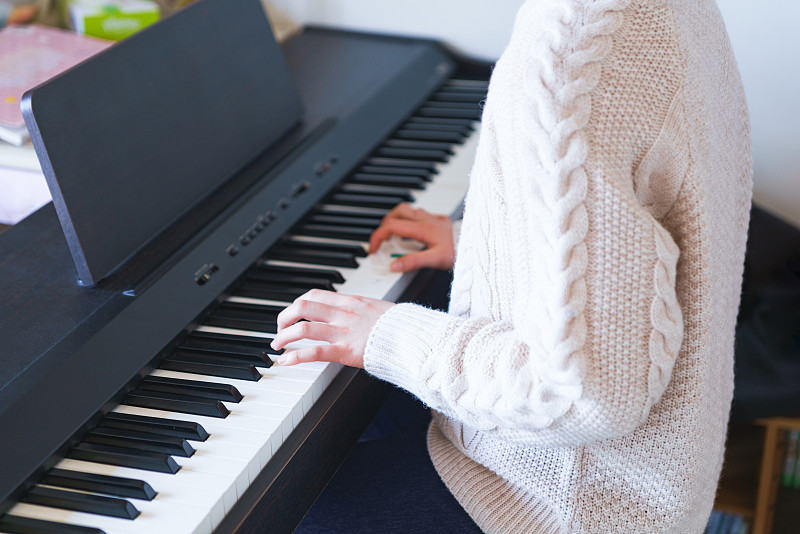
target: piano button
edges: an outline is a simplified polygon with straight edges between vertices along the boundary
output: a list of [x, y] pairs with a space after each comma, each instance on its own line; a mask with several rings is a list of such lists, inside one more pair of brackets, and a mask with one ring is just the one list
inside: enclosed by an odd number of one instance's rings
[[132, 520], [139, 515], [139, 510], [128, 501], [124, 499], [90, 494], [47, 487], [35, 486], [27, 491], [24, 497], [24, 501], [29, 503], [75, 511]]
[[140, 389], [178, 393], [229, 402], [240, 402], [243, 398], [240, 392], [234, 387], [227, 384], [194, 381], [173, 379], [169, 379], [158, 377], [147, 376], [141, 380], [137, 387]]
[[134, 431], [96, 427], [87, 433], [83, 438], [83, 442], [101, 445], [167, 454], [179, 456], [191, 456], [195, 451], [186, 440], [179, 438], [166, 437]]
[[331, 283], [343, 283], [345, 280], [341, 273], [335, 270], [302, 268], [270, 265], [263, 263], [258, 263], [257, 270], [270, 276], [276, 276], [279, 281], [281, 276], [287, 277], [296, 276], [327, 280]]
[[393, 167], [419, 169], [428, 171], [434, 174], [438, 173], [437, 163], [432, 161], [421, 161], [414, 159], [387, 157], [372, 157], [367, 160], [366, 165], [369, 166], [376, 166]]
[[421, 128], [415, 129], [407, 128], [399, 130], [393, 134], [397, 139], [420, 140], [426, 140], [446, 142], [454, 144], [462, 144], [465, 140], [466, 136], [461, 129], [454, 131], [428, 130]]
[[104, 463], [144, 470], [171, 473], [175, 473], [179, 470], [179, 466], [171, 456], [164, 454], [130, 450], [86, 443], [79, 443], [69, 450], [67, 457], [93, 462]]
[[449, 155], [453, 155], [452, 144], [447, 142], [427, 141], [414, 140], [390, 139], [383, 144], [383, 147], [413, 149], [441, 151]]
[[329, 203], [350, 206], [356, 206], [377, 208], [384, 209], [391, 209], [399, 204], [408, 201], [403, 197], [385, 196], [349, 193], [335, 193], [326, 201]]
[[218, 377], [246, 380], [258, 381], [261, 376], [254, 366], [250, 365], [232, 363], [224, 365], [186, 361], [177, 354], [170, 358], [163, 358], [159, 364], [160, 368]]
[[363, 242], [368, 242], [374, 230], [375, 229], [360, 227], [352, 227], [328, 224], [307, 224], [300, 227], [298, 231], [301, 235], [317, 237], [333, 238], [340, 239]]
[[357, 173], [348, 178], [349, 182], [358, 184], [386, 186], [400, 187], [418, 190], [424, 190], [428, 184], [423, 178], [411, 176], [392, 175], [365, 173]]
[[127, 497], [146, 500], [151, 500], [155, 497], [156, 493], [148, 483], [142, 480], [78, 472], [76, 471], [53, 468], [43, 475], [41, 483], [46, 485], [79, 490], [121, 497]]
[[[139, 477], [158, 490], [158, 494], [154, 500], [155, 506], [163, 508], [167, 514], [172, 504], [195, 506], [209, 513], [215, 526], [220, 522], [237, 501], [237, 495], [234, 475], [223, 476], [200, 472], [190, 467], [182, 469], [175, 474], [157, 473], [66, 458], [57, 464], [58, 468], [71, 470], [83, 473], [134, 478]], [[142, 505], [137, 501], [138, 506], [142, 512]]]
[[172, 420], [164, 418], [153, 418], [129, 415], [112, 412], [108, 412], [100, 422], [100, 426], [130, 430], [138, 430], [166, 436], [179, 437], [190, 440], [199, 441], [203, 441], [208, 438], [208, 432], [200, 425], [196, 423], [177, 420]]
[[97, 528], [78, 525], [73, 525], [60, 522], [44, 521], [45, 520], [9, 515], [0, 516], [0, 532], [11, 534], [107, 534], [102, 530]]
[[123, 404], [127, 404], [137, 406], [211, 417], [224, 418], [230, 413], [222, 402], [181, 395], [177, 395], [166, 393], [135, 390], [128, 393], [123, 400]]
[[358, 172], [362, 173], [383, 175], [396, 176], [411, 176], [419, 178], [429, 182], [433, 180], [432, 175], [435, 174], [435, 169], [423, 169], [410, 167], [394, 166], [387, 164], [380, 165], [366, 165], [361, 167]]

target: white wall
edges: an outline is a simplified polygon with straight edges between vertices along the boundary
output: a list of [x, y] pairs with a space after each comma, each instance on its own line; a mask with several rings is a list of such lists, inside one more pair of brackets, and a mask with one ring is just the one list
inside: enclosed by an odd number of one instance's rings
[[[796, 29], [800, 20], [800, 3], [789, 0], [718, 0], [741, 70], [750, 106], [754, 154], [756, 202], [800, 227], [800, 32]], [[270, 0], [274, 6], [296, 22], [332, 25], [350, 28], [437, 37], [463, 53], [484, 59], [495, 59], [502, 51], [508, 39], [516, 12], [523, 0]]]
[[796, 29], [800, 18], [800, 3], [789, 0], [718, 0], [741, 71], [750, 108], [755, 171], [754, 182], [754, 200], [800, 228], [800, 32]]

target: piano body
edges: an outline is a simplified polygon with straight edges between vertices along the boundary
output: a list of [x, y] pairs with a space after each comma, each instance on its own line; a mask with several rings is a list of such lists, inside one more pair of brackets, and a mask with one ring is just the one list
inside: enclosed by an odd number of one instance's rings
[[[268, 346], [277, 310], [313, 286], [392, 300], [411, 298], [425, 286], [427, 273], [402, 276], [388, 272], [391, 250], [367, 257], [364, 243], [383, 215], [397, 202], [410, 201], [435, 212], [458, 213], [477, 142], [475, 130], [486, 88], [489, 66], [457, 59], [431, 41], [308, 28], [282, 44], [282, 53], [304, 108], [303, 117], [193, 204], [107, 273], [84, 270], [81, 286], [75, 247], [92, 248], [76, 235], [64, 234], [52, 203], [0, 236], [0, 430], [0, 532], [171, 532], [290, 532], [309, 508], [382, 402], [388, 387], [360, 371], [323, 363], [287, 368], [272, 366]], [[217, 25], [264, 17], [258, 0], [235, 0], [238, 12], [231, 1], [201, 0], [158, 25], [182, 25], [206, 5]], [[152, 53], [149, 29], [115, 46]], [[52, 128], [36, 139], [39, 156], [50, 150], [52, 176], [56, 154]], [[103, 63], [99, 56], [65, 74], [65, 81]], [[221, 130], [218, 144], [221, 151], [229, 144]], [[269, 34], [267, 19], [257, 23]]]

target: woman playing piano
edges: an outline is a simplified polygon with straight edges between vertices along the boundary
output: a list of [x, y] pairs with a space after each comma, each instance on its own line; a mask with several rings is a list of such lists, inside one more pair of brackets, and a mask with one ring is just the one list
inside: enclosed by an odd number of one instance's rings
[[[455, 268], [448, 312], [317, 291], [304, 295], [281, 314], [275, 349], [302, 338], [331, 342], [286, 354], [284, 365], [323, 359], [359, 367], [412, 393], [434, 412], [427, 438], [432, 483], [400, 457], [378, 474], [329, 486], [340, 494], [323, 496], [327, 514], [345, 513], [326, 530], [313, 514], [300, 531], [358, 531], [359, 524], [375, 532], [470, 531], [552, 533], [702, 533], [710, 514], [721, 465], [732, 387], [733, 334], [738, 304], [751, 193], [749, 126], [742, 86], [721, 18], [713, 0], [528, 0], [518, 15], [511, 41], [494, 70], [483, 116], [481, 137], [456, 247], [449, 221], [404, 205], [394, 210], [371, 238], [373, 252], [391, 235], [418, 239], [429, 248], [398, 260], [393, 268], [403, 271], [422, 267]], [[385, 494], [405, 477], [408, 486], [426, 488], [415, 502]], [[446, 487], [461, 507], [438, 504], [435, 485]], [[383, 514], [368, 503], [380, 498], [388, 509], [409, 501], [414, 508]]]

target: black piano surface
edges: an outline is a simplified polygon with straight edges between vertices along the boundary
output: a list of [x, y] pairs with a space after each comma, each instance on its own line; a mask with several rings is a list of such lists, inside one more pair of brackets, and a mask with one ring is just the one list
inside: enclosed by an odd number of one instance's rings
[[[126, 265], [92, 288], [80, 287], [66, 240], [50, 203], [0, 236], [0, 427], [0, 513], [7, 510], [44, 470], [50, 468], [99, 416], [113, 407], [141, 376], [153, 368], [159, 356], [202, 312], [224, 295], [229, 286], [448, 78], [458, 70], [485, 80], [489, 67], [457, 60], [438, 44], [422, 40], [344, 32], [309, 27], [282, 45], [306, 109], [302, 123], [164, 233]], [[387, 387], [363, 373], [346, 369], [339, 375], [217, 530], [221, 532], [256, 532], [268, 521], [272, 532], [291, 531], [318, 494], [380, 404]], [[275, 219], [234, 257], [225, 251], [261, 215], [269, 211]], [[197, 284], [198, 267], [211, 264], [221, 266], [207, 284]]]

